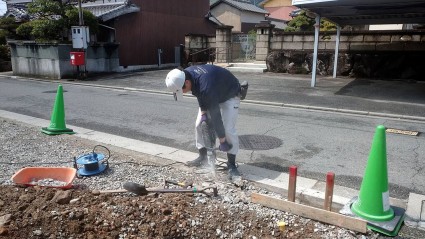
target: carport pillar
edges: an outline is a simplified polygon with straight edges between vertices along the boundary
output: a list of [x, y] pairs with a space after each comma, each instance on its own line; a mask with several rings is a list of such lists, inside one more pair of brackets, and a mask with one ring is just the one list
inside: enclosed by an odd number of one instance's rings
[[226, 26], [220, 26], [216, 28], [216, 62], [219, 63], [229, 63], [231, 60], [231, 48], [232, 30], [233, 26], [228, 26], [224, 25]]
[[340, 35], [341, 28], [338, 24], [337, 26], [337, 32], [336, 41], [335, 50], [334, 63], [333, 74], [333, 78], [336, 78], [337, 70], [338, 57], [339, 51]]
[[314, 24], [315, 29], [314, 46], [313, 61], [312, 70], [312, 74], [311, 87], [315, 87], [316, 81], [317, 60], [318, 50], [318, 42], [320, 26], [320, 16], [318, 15], [316, 15], [315, 20], [315, 26]]
[[269, 52], [270, 46], [270, 40], [272, 35], [272, 31], [275, 26], [274, 24], [270, 24], [270, 21], [261, 21], [259, 24], [255, 25], [257, 35], [256, 38], [256, 53], [255, 57], [256, 61], [266, 61], [267, 56]]

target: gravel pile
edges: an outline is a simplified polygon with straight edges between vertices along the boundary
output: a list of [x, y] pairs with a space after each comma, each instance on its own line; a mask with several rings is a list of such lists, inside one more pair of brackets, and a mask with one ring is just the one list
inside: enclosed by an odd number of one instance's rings
[[[371, 232], [365, 235], [331, 225], [323, 224], [288, 213], [266, 208], [250, 202], [250, 194], [254, 192], [281, 198], [281, 196], [256, 187], [245, 181], [242, 186], [235, 186], [227, 180], [225, 174], [219, 170], [219, 176], [213, 181], [208, 174], [200, 173], [181, 164], [170, 162], [154, 157], [106, 145], [112, 154], [109, 160], [110, 168], [103, 173], [95, 176], [74, 178], [73, 184], [75, 189], [90, 190], [122, 189], [123, 183], [130, 181], [150, 187], [164, 187], [164, 179], [179, 181], [192, 180], [195, 186], [206, 187], [213, 185], [217, 187], [219, 196], [215, 198], [199, 194], [192, 196], [183, 195], [191, 201], [187, 204], [195, 208], [205, 208], [205, 212], [197, 215], [188, 215], [184, 224], [178, 227], [188, 228], [188, 238], [201, 238], [189, 233], [189, 231], [201, 231], [214, 221], [216, 216], [210, 214], [220, 208], [233, 217], [221, 219], [220, 223], [231, 221], [233, 228], [226, 228], [226, 223], [215, 227], [210, 238], [262, 238], [254, 235], [247, 236], [243, 233], [253, 226], [245, 216], [238, 219], [237, 215], [245, 213], [251, 213], [256, 215], [263, 226], [261, 233], [268, 236], [263, 238], [285, 237], [304, 238], [379, 238], [378, 234]], [[67, 135], [49, 136], [41, 133], [39, 128], [13, 121], [0, 118], [0, 187], [7, 187], [13, 184], [10, 177], [21, 168], [32, 166], [63, 167], [74, 167], [74, 158], [91, 152], [97, 143], [78, 138], [73, 135]], [[125, 228], [117, 228], [118, 232], [114, 238], [138, 238], [131, 237], [132, 227], [134, 223], [128, 222]], [[284, 221], [286, 225], [287, 234], [276, 234], [278, 231], [277, 222]], [[106, 203], [101, 206], [117, 214], [118, 205]], [[146, 207], [142, 202], [134, 201], [140, 205], [135, 213], [143, 215]], [[156, 228], [160, 222], [151, 221], [150, 226]], [[131, 193], [118, 195], [120, 201]], [[71, 215], [66, 215], [71, 219], [74, 215], [74, 211]], [[99, 148], [100, 153], [108, 155]], [[169, 195], [163, 199], [171, 200]], [[130, 194], [129, 198], [138, 198]], [[100, 226], [107, 222], [99, 222]], [[99, 198], [106, 197], [102, 194]], [[3, 216], [0, 209], [0, 217]], [[131, 211], [129, 215], [133, 215]]]

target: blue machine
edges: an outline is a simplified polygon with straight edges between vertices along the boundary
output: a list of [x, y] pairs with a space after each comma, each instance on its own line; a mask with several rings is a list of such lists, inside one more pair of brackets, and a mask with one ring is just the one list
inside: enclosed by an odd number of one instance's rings
[[[107, 169], [109, 168], [109, 164], [108, 160], [110, 157], [110, 151], [104, 146], [100, 145], [96, 145], [93, 149], [93, 152], [89, 154], [82, 155], [77, 158], [74, 158], [74, 166], [77, 170], [77, 174], [81, 176], [90, 176], [99, 174], [103, 172]], [[106, 149], [108, 153], [107, 159], [104, 154], [98, 153], [95, 152], [96, 147], [102, 147]]]

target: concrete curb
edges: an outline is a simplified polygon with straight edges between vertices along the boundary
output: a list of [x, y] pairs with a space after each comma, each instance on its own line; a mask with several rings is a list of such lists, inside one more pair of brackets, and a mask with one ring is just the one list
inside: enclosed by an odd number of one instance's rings
[[[73, 129], [76, 137], [114, 146], [174, 161], [184, 163], [196, 157], [198, 155], [191, 152], [152, 143], [127, 138], [106, 133], [101, 132], [70, 125], [66, 127]], [[240, 163], [239, 168], [243, 175], [243, 178], [254, 183], [258, 186], [285, 196], [287, 195], [289, 179], [289, 174], [270, 170]], [[325, 193], [325, 183], [320, 181], [301, 177], [297, 177], [296, 200], [299, 203], [320, 208], [323, 208]], [[344, 207], [353, 197], [358, 195], [359, 191], [336, 185], [335, 184], [332, 207], [332, 211], [338, 211]], [[39, 127], [46, 127], [51, 123], [47, 120], [33, 117], [2, 110], [0, 110], [0, 117]], [[390, 198], [391, 205], [397, 206], [406, 209], [408, 203], [404, 200]], [[222, 158], [217, 160], [224, 161]]]

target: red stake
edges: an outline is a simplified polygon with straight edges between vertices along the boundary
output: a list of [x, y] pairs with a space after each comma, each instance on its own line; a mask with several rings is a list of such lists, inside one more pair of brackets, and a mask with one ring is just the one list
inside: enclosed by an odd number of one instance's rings
[[296, 186], [297, 168], [297, 166], [290, 166], [289, 169], [289, 177], [288, 194], [288, 201], [295, 202]]
[[324, 209], [330, 211], [332, 210], [332, 200], [333, 196], [334, 180], [335, 175], [333, 172], [329, 172], [327, 173], [326, 182], [325, 198], [324, 203]]

